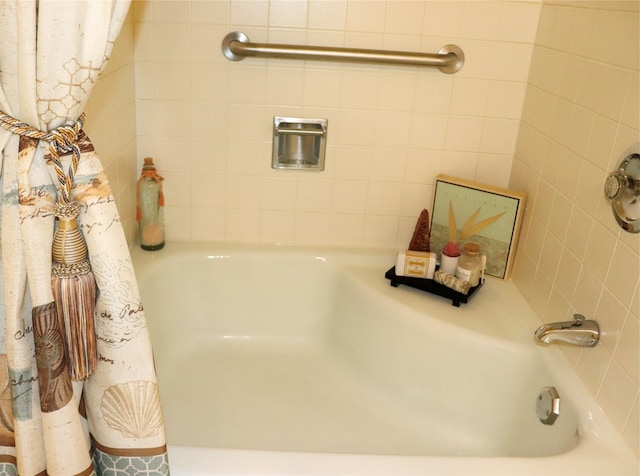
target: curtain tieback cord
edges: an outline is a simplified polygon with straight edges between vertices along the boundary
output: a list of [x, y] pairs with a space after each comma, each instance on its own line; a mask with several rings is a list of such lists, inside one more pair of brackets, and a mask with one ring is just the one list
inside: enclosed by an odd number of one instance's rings
[[[77, 219], [80, 212], [80, 205], [71, 198], [74, 178], [81, 156], [79, 137], [84, 123], [85, 113], [81, 114], [77, 121], [67, 123], [49, 132], [44, 132], [0, 111], [0, 126], [14, 134], [48, 142], [51, 159], [58, 178], [58, 188], [60, 192], [54, 211], [59, 223], [54, 235], [52, 251], [52, 288], [58, 316], [65, 343], [70, 375], [73, 380], [82, 380], [87, 378], [94, 372], [97, 365], [97, 350], [94, 315], [97, 292], [97, 285], [89, 262], [87, 245], [78, 226]], [[65, 174], [60, 156], [71, 154], [71, 162], [68, 173]]]
[[[53, 164], [58, 178], [62, 201], [65, 203], [71, 203], [71, 191], [73, 184], [74, 176], [77, 169], [80, 158], [80, 149], [78, 143], [78, 136], [83, 126], [85, 118], [85, 113], [81, 114], [77, 121], [65, 124], [49, 132], [45, 132], [35, 128], [1, 111], [0, 112], [0, 126], [14, 134], [48, 142]], [[72, 153], [72, 159], [68, 174], [64, 172], [59, 156]]]

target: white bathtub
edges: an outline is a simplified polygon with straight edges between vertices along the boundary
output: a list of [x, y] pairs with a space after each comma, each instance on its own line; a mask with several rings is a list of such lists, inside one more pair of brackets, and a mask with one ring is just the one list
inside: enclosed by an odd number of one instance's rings
[[[588, 475], [638, 475], [638, 462], [579, 380], [557, 347], [541, 347], [533, 342], [533, 332], [540, 323], [512, 282], [491, 279], [466, 303], [457, 309], [450, 301], [403, 286], [394, 289], [383, 275], [395, 262], [394, 253], [366, 253], [251, 246], [169, 243], [162, 252], [134, 251], [134, 259], [154, 347], [168, 437], [172, 476], [219, 475]], [[561, 396], [560, 415], [554, 425], [542, 425], [536, 414], [536, 397], [545, 386], [554, 386]]]

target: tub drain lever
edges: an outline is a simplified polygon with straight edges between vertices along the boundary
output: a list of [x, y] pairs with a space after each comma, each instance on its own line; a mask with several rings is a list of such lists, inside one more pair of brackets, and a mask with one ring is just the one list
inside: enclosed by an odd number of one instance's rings
[[537, 397], [536, 411], [538, 417], [543, 424], [548, 425], [552, 425], [556, 420], [559, 415], [560, 407], [560, 397], [555, 387], [550, 386], [548, 387], [544, 387]]

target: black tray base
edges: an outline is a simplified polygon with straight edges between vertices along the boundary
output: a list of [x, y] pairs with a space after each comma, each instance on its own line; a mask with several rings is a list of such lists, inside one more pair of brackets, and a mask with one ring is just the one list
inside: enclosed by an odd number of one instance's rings
[[452, 300], [452, 305], [458, 307], [463, 303], [467, 303], [468, 301], [483, 284], [482, 281], [478, 286], [472, 287], [466, 295], [447, 287], [430, 279], [415, 278], [395, 275], [395, 265], [385, 273], [385, 278], [390, 279], [390, 286], [397, 287], [401, 284], [408, 286], [433, 294], [447, 298]]

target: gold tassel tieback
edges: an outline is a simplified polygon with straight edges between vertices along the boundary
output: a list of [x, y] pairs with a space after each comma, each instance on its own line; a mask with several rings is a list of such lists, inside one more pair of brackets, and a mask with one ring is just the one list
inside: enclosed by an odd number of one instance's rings
[[55, 214], [59, 221], [57, 230], [53, 238], [51, 280], [51, 285], [61, 328], [63, 332], [69, 363], [69, 370], [72, 380], [83, 380], [90, 376], [95, 370], [98, 363], [94, 315], [96, 299], [96, 282], [92, 272], [87, 246], [78, 227], [77, 217], [80, 212], [80, 206], [76, 201], [68, 204], [55, 203]]
[[[66, 124], [50, 132], [44, 132], [34, 128], [0, 111], [0, 126], [16, 134], [48, 142], [51, 159], [58, 177], [59, 200], [55, 205], [54, 210], [58, 223], [53, 240], [52, 255], [52, 274], [51, 283], [59, 325], [64, 337], [69, 370], [72, 380], [82, 380], [88, 378], [97, 368], [97, 341], [95, 331], [95, 309], [97, 293], [97, 286], [88, 257], [88, 250], [77, 221], [81, 206], [72, 199], [72, 188], [80, 157], [78, 138], [84, 122], [84, 113], [74, 123]], [[71, 153], [71, 163], [68, 173], [64, 172], [59, 156]]]
[[69, 204], [55, 203], [55, 215], [60, 220], [54, 236], [52, 251], [52, 286], [58, 317], [64, 336], [72, 381], [86, 379], [94, 372], [97, 365], [97, 351], [94, 316], [96, 297], [96, 284], [89, 260], [87, 247], [77, 223], [80, 207], [76, 201]]

